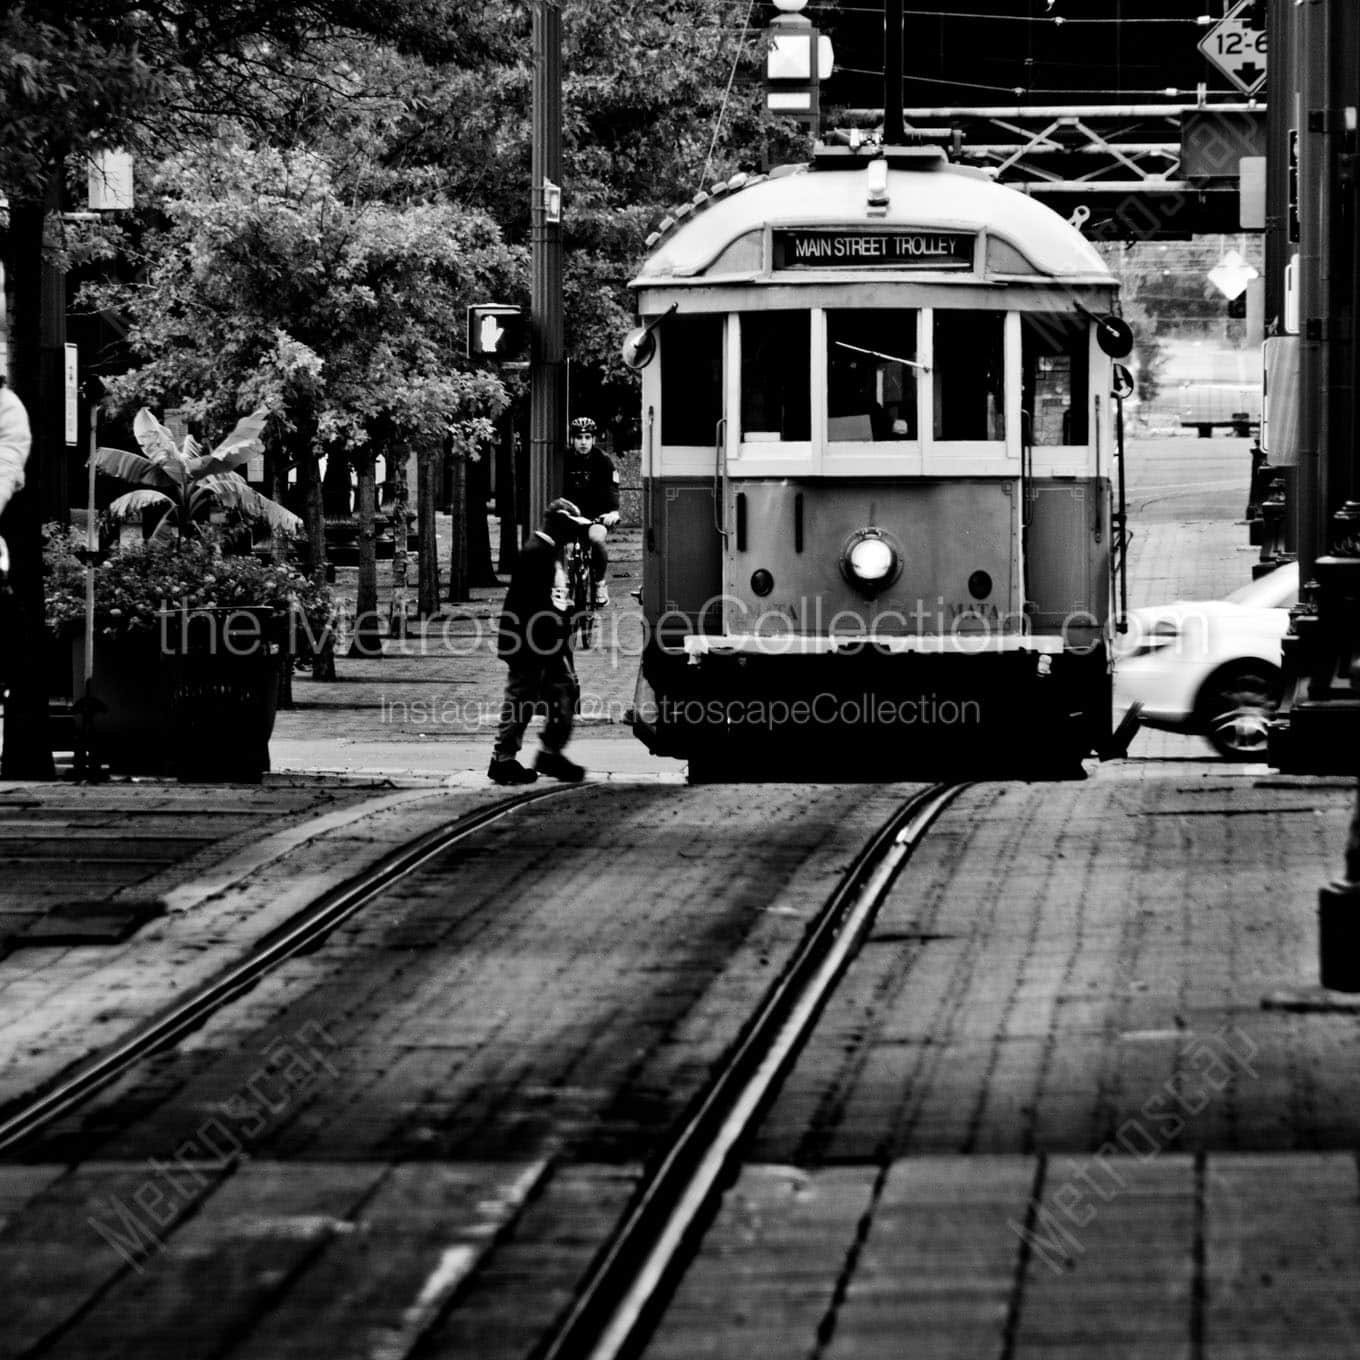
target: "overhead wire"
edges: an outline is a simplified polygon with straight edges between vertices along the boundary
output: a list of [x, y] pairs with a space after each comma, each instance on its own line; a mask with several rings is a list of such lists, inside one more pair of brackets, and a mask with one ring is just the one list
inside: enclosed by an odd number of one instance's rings
[[735, 54], [732, 67], [719, 111], [716, 117], [709, 148], [699, 180], [699, 189], [708, 183], [709, 172], [741, 58], [745, 50], [756, 0], [749, 0], [746, 17], [743, 23], [742, 35]]
[[[1071, 17], [1049, 14], [1040, 16], [951, 11], [913, 10], [907, 11], [911, 18], [932, 18], [974, 20], [992, 20], [1000, 22], [1058, 26], [1075, 25], [1117, 25], [1122, 24], [1204, 26], [1198, 17], [1180, 16], [1110, 17]], [[882, 7], [815, 3], [808, 6], [808, 11], [819, 10], [828, 13], [861, 13], [882, 16]]]

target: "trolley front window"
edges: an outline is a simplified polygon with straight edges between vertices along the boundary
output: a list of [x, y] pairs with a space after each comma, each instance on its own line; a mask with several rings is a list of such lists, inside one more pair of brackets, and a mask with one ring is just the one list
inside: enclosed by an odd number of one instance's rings
[[661, 328], [661, 376], [662, 440], [664, 444], [686, 446], [714, 446], [722, 413], [723, 335], [724, 317], [695, 315], [670, 317]]
[[934, 436], [937, 441], [1000, 441], [1005, 439], [1005, 315], [1001, 312], [938, 310], [934, 313], [933, 356], [934, 410]]
[[810, 314], [804, 311], [741, 313], [741, 437], [743, 441], [806, 441], [811, 438], [810, 341], [811, 333]]
[[1088, 412], [1090, 383], [1089, 330], [1086, 320], [1059, 315], [1035, 314], [1022, 317], [1023, 407], [1030, 414], [1031, 440], [1035, 447], [1085, 445], [1088, 439]]
[[895, 310], [831, 311], [827, 313], [827, 437], [829, 441], [912, 440], [918, 439], [916, 389], [917, 311]]

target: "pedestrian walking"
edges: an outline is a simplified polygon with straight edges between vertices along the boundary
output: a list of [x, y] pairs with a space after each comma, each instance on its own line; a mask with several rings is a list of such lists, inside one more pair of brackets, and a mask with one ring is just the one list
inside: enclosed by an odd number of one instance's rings
[[[579, 688], [571, 651], [571, 601], [563, 558], [566, 545], [591, 526], [574, 502], [557, 498], [546, 508], [542, 528], [533, 533], [521, 549], [511, 579], [499, 623], [498, 654], [509, 666], [501, 720], [488, 774], [495, 783], [508, 785], [534, 783], [539, 773], [571, 783], [582, 779], [585, 770], [562, 753], [571, 735]], [[540, 704], [548, 713], [541, 737], [542, 747], [531, 770], [516, 759], [529, 721]]]

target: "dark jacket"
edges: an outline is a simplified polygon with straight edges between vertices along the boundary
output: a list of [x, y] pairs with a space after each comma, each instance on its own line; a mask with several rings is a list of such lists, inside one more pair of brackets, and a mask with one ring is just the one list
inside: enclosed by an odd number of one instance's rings
[[566, 581], [557, 546], [542, 533], [534, 533], [526, 541], [520, 551], [507, 592], [498, 628], [498, 655], [514, 667], [539, 665], [569, 649], [570, 606], [566, 590]]
[[619, 508], [619, 477], [612, 459], [598, 447], [594, 447], [584, 459], [573, 449], [567, 450], [564, 469], [564, 496], [578, 506], [585, 517], [593, 519]]

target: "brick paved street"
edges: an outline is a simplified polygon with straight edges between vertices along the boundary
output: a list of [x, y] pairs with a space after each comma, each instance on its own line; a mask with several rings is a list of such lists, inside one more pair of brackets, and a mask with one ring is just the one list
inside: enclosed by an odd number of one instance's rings
[[[870, 937], [771, 1108], [647, 1355], [874, 1357], [1335, 1357], [1360, 1353], [1357, 1017], [1343, 1008], [1298, 1014], [1262, 1002], [1316, 982], [1316, 889], [1336, 872], [1353, 793], [1343, 781], [1285, 779], [1213, 760], [1199, 739], [1141, 732], [1124, 762], [1093, 763], [1087, 783], [978, 785], [952, 805], [895, 884]], [[0, 1356], [467, 1357], [524, 1360], [571, 1295], [655, 1147], [709, 1072], [848, 861], [904, 790], [890, 787], [677, 787], [683, 766], [651, 760], [622, 727], [633, 671], [617, 645], [581, 659], [589, 709], [576, 742], [600, 780], [485, 829], [203, 1026], [0, 1166], [0, 1279], [9, 1305]], [[217, 971], [317, 895], [410, 838], [498, 797], [483, 775], [502, 671], [478, 636], [500, 603], [484, 590], [467, 610], [434, 622], [454, 646], [390, 643], [383, 661], [343, 661], [337, 685], [297, 681], [298, 708], [280, 715], [272, 781], [257, 790], [0, 786], [0, 849], [23, 876], [0, 902], [13, 943], [0, 962], [0, 1106], [34, 1089]], [[1131, 453], [1131, 604], [1223, 593], [1247, 581], [1254, 555], [1230, 512], [1245, 484], [1241, 441], [1165, 441]], [[619, 543], [608, 623], [626, 627], [637, 537]], [[98, 909], [75, 944], [53, 908], [70, 899]], [[385, 784], [315, 784], [287, 771], [370, 771]], [[157, 908], [127, 935], [113, 907], [136, 900]]]

